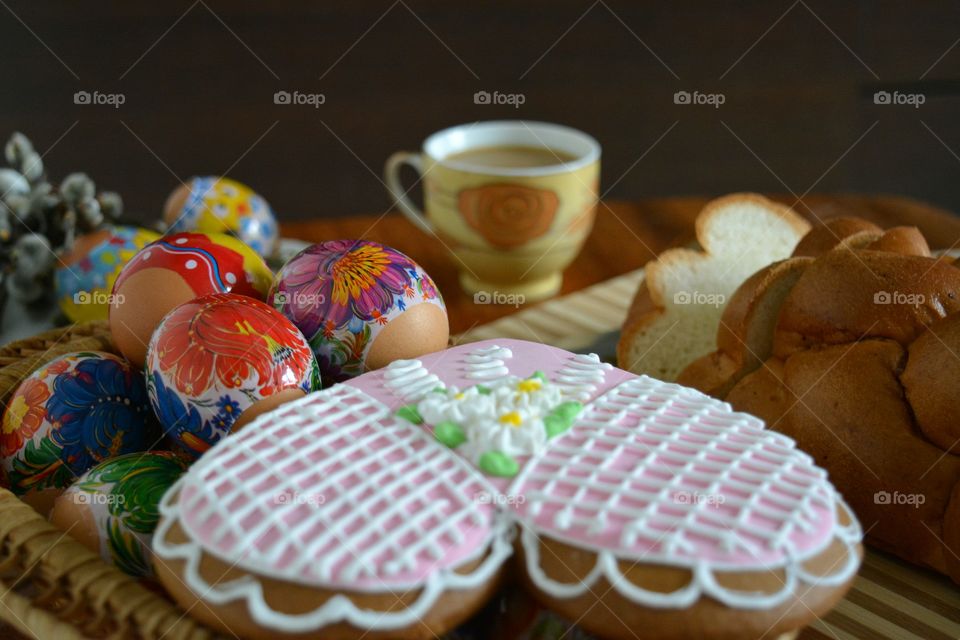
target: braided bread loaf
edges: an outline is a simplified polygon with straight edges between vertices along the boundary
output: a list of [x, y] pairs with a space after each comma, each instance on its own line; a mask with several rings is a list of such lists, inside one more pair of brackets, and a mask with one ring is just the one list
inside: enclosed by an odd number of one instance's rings
[[792, 257], [762, 269], [739, 288], [721, 318], [716, 351], [690, 364], [677, 381], [728, 400], [736, 409], [758, 415], [773, 428], [794, 438], [830, 475], [864, 525], [868, 541], [909, 561], [936, 569], [960, 583], [960, 363], [960, 271], [951, 259], [931, 257], [927, 244], [917, 229], [900, 227], [885, 231], [859, 219], [837, 218], [812, 229], [797, 246]]

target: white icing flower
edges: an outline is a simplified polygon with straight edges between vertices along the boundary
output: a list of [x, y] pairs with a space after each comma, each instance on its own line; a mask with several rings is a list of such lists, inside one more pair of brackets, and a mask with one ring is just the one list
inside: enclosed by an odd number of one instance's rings
[[506, 377], [487, 387], [471, 387], [461, 392], [455, 388], [429, 394], [419, 404], [417, 408], [424, 421], [434, 426], [444, 422], [454, 422], [462, 431], [466, 440], [456, 449], [478, 466], [482, 455], [489, 452], [499, 452], [511, 457], [532, 455], [541, 452], [549, 439], [544, 420], [563, 400], [560, 387], [537, 378], [523, 379], [512, 377]]

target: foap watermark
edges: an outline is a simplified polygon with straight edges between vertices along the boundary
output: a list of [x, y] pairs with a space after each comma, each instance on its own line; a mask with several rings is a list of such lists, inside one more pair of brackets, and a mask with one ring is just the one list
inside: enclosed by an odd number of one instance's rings
[[725, 503], [725, 496], [721, 494], [702, 493], [695, 491], [687, 491], [683, 490], [674, 492], [672, 497], [675, 504], [690, 505], [704, 505], [712, 507], [718, 507]]
[[499, 506], [523, 505], [526, 501], [526, 496], [521, 494], [493, 494], [486, 492], [479, 492], [474, 495], [474, 501], [478, 504], [491, 504]]
[[103, 493], [93, 493], [81, 490], [81, 491], [72, 492], [72, 503], [79, 505], [105, 505], [109, 506], [125, 504], [126, 496], [121, 494]]
[[305, 105], [317, 108], [325, 103], [326, 99], [324, 93], [308, 93], [295, 90], [291, 92], [283, 90], [274, 93], [274, 104], [279, 105]]
[[490, 92], [482, 90], [475, 93], [473, 97], [474, 104], [481, 105], [509, 105], [518, 108], [525, 103], [526, 99], [525, 94], [521, 93], [504, 93], [497, 91]]
[[925, 503], [926, 499], [924, 494], [918, 493], [904, 493], [897, 491], [890, 492], [886, 491], [879, 491], [874, 494], [874, 503], [878, 505], [911, 506], [918, 508]]
[[81, 105], [94, 105], [111, 106], [118, 109], [126, 100], [125, 94], [121, 93], [106, 93], [98, 91], [88, 92], [90, 91], [81, 90], [74, 93], [73, 98], [74, 104]]
[[925, 295], [918, 293], [907, 293], [896, 291], [878, 291], [874, 293], [873, 303], [879, 305], [901, 305], [918, 307], [925, 304]]
[[705, 305], [717, 307], [723, 306], [726, 301], [726, 295], [719, 293], [708, 293], [697, 291], [679, 291], [674, 294], [673, 302], [677, 305]]
[[725, 94], [721, 93], [706, 93], [698, 91], [689, 92], [681, 90], [674, 93], [673, 98], [674, 104], [681, 105], [704, 105], [718, 108], [725, 103], [726, 99]]
[[284, 305], [291, 304], [300, 307], [317, 306], [325, 304], [326, 300], [325, 294], [321, 293], [307, 293], [298, 291], [292, 292], [286, 292], [282, 291], [274, 294], [273, 299], [274, 305]]
[[278, 505], [309, 505], [318, 506], [326, 503], [326, 499], [323, 493], [307, 493], [292, 491], [288, 491], [274, 496], [273, 502]]
[[474, 304], [483, 305], [510, 305], [517, 308], [525, 303], [525, 295], [516, 293], [505, 293], [497, 291], [490, 292], [486, 291], [479, 291], [474, 294]]
[[874, 93], [873, 100], [875, 105], [911, 106], [917, 109], [926, 102], [926, 96], [922, 93], [908, 93], [897, 91], [891, 92], [882, 90]]
[[115, 294], [102, 290], [96, 290], [92, 291], [84, 291], [76, 292], [73, 297], [74, 303], [78, 305], [104, 305], [123, 304], [124, 300], [124, 294]]

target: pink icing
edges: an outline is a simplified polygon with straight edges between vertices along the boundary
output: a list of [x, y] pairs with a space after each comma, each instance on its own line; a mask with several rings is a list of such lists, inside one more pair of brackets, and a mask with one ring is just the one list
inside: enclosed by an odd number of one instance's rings
[[[608, 368], [584, 401], [587, 406], [567, 433], [550, 440], [545, 453], [521, 461], [521, 473], [514, 479], [490, 479], [431, 437], [432, 426], [415, 427], [392, 413], [410, 402], [388, 386], [385, 370], [372, 372], [278, 410], [217, 445], [192, 468], [181, 489], [180, 516], [188, 533], [208, 551], [261, 573], [292, 577], [305, 583], [374, 591], [422, 584], [434, 571], [457, 567], [480, 552], [491, 540], [495, 507], [480, 495], [504, 493], [503, 508], [539, 533], [620, 557], [690, 566], [704, 562], [716, 567], [756, 568], [780, 564], [821, 549], [836, 532], [835, 494], [820, 470], [784, 436], [765, 430], [762, 422], [691, 390]], [[555, 381], [573, 356], [564, 350], [515, 340], [496, 340], [462, 346], [420, 358], [420, 364], [446, 386], [468, 387], [483, 381], [469, 378], [468, 355], [497, 344], [513, 353], [502, 362], [511, 376], [528, 377], [538, 370]], [[277, 504], [277, 494], [307, 496], [306, 502]], [[324, 499], [308, 501], [320, 491]]]

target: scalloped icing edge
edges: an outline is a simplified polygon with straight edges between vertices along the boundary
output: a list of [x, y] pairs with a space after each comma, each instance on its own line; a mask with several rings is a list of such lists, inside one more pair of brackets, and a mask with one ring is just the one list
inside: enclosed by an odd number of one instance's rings
[[[623, 597], [639, 605], [663, 609], [680, 609], [692, 606], [702, 597], [709, 597], [728, 607], [747, 610], [764, 610], [779, 606], [787, 600], [800, 582], [812, 587], [835, 587], [843, 584], [855, 575], [861, 563], [858, 551], [863, 535], [858, 521], [853, 517], [847, 526], [836, 525], [835, 536], [828, 537], [822, 545], [801, 556], [757, 570], [783, 570], [786, 575], [782, 590], [764, 596], [755, 592], [743, 592], [726, 589], [719, 584], [714, 572], [744, 572], [742, 567], [712, 568], [705, 562], [692, 564], [680, 562], [658, 561], [658, 563], [690, 570], [693, 576], [687, 587], [668, 593], [657, 592], [645, 589], [628, 580], [619, 569], [619, 563], [625, 559], [609, 551], [576, 544], [598, 556], [594, 567], [577, 583], [558, 582], [546, 575], [540, 563], [539, 545], [541, 535], [570, 545], [560, 537], [537, 533], [526, 522], [518, 521], [526, 571], [532, 582], [547, 595], [560, 599], [569, 599], [588, 593], [602, 576]], [[836, 539], [844, 545], [847, 560], [837, 572], [823, 576], [814, 575], [803, 569], [803, 564], [824, 552]], [[849, 514], [853, 513], [839, 495], [834, 493], [835, 505], [841, 505]]]
[[[346, 623], [366, 631], [391, 631], [412, 625], [426, 613], [443, 593], [453, 590], [474, 589], [491, 579], [513, 553], [514, 522], [501, 511], [497, 511], [489, 540], [464, 562], [464, 565], [486, 556], [472, 573], [462, 574], [452, 567], [436, 572], [423, 583], [414, 587], [421, 590], [421, 594], [413, 604], [400, 612], [359, 609], [347, 595], [338, 594], [313, 611], [296, 615], [277, 612], [266, 603], [258, 575], [250, 572], [244, 577], [224, 584], [210, 584], [200, 575], [199, 566], [205, 552], [231, 565], [230, 561], [192, 541], [172, 545], [165, 539], [171, 527], [178, 519], [175, 497], [179, 495], [181, 479], [166, 493], [160, 505], [161, 519], [153, 538], [153, 551], [162, 561], [181, 560], [186, 562], [180, 578], [199, 600], [215, 605], [224, 605], [237, 600], [243, 600], [253, 621], [262, 627], [286, 633], [302, 633], [316, 631], [331, 624]], [[394, 593], [388, 587], [382, 593]]]

